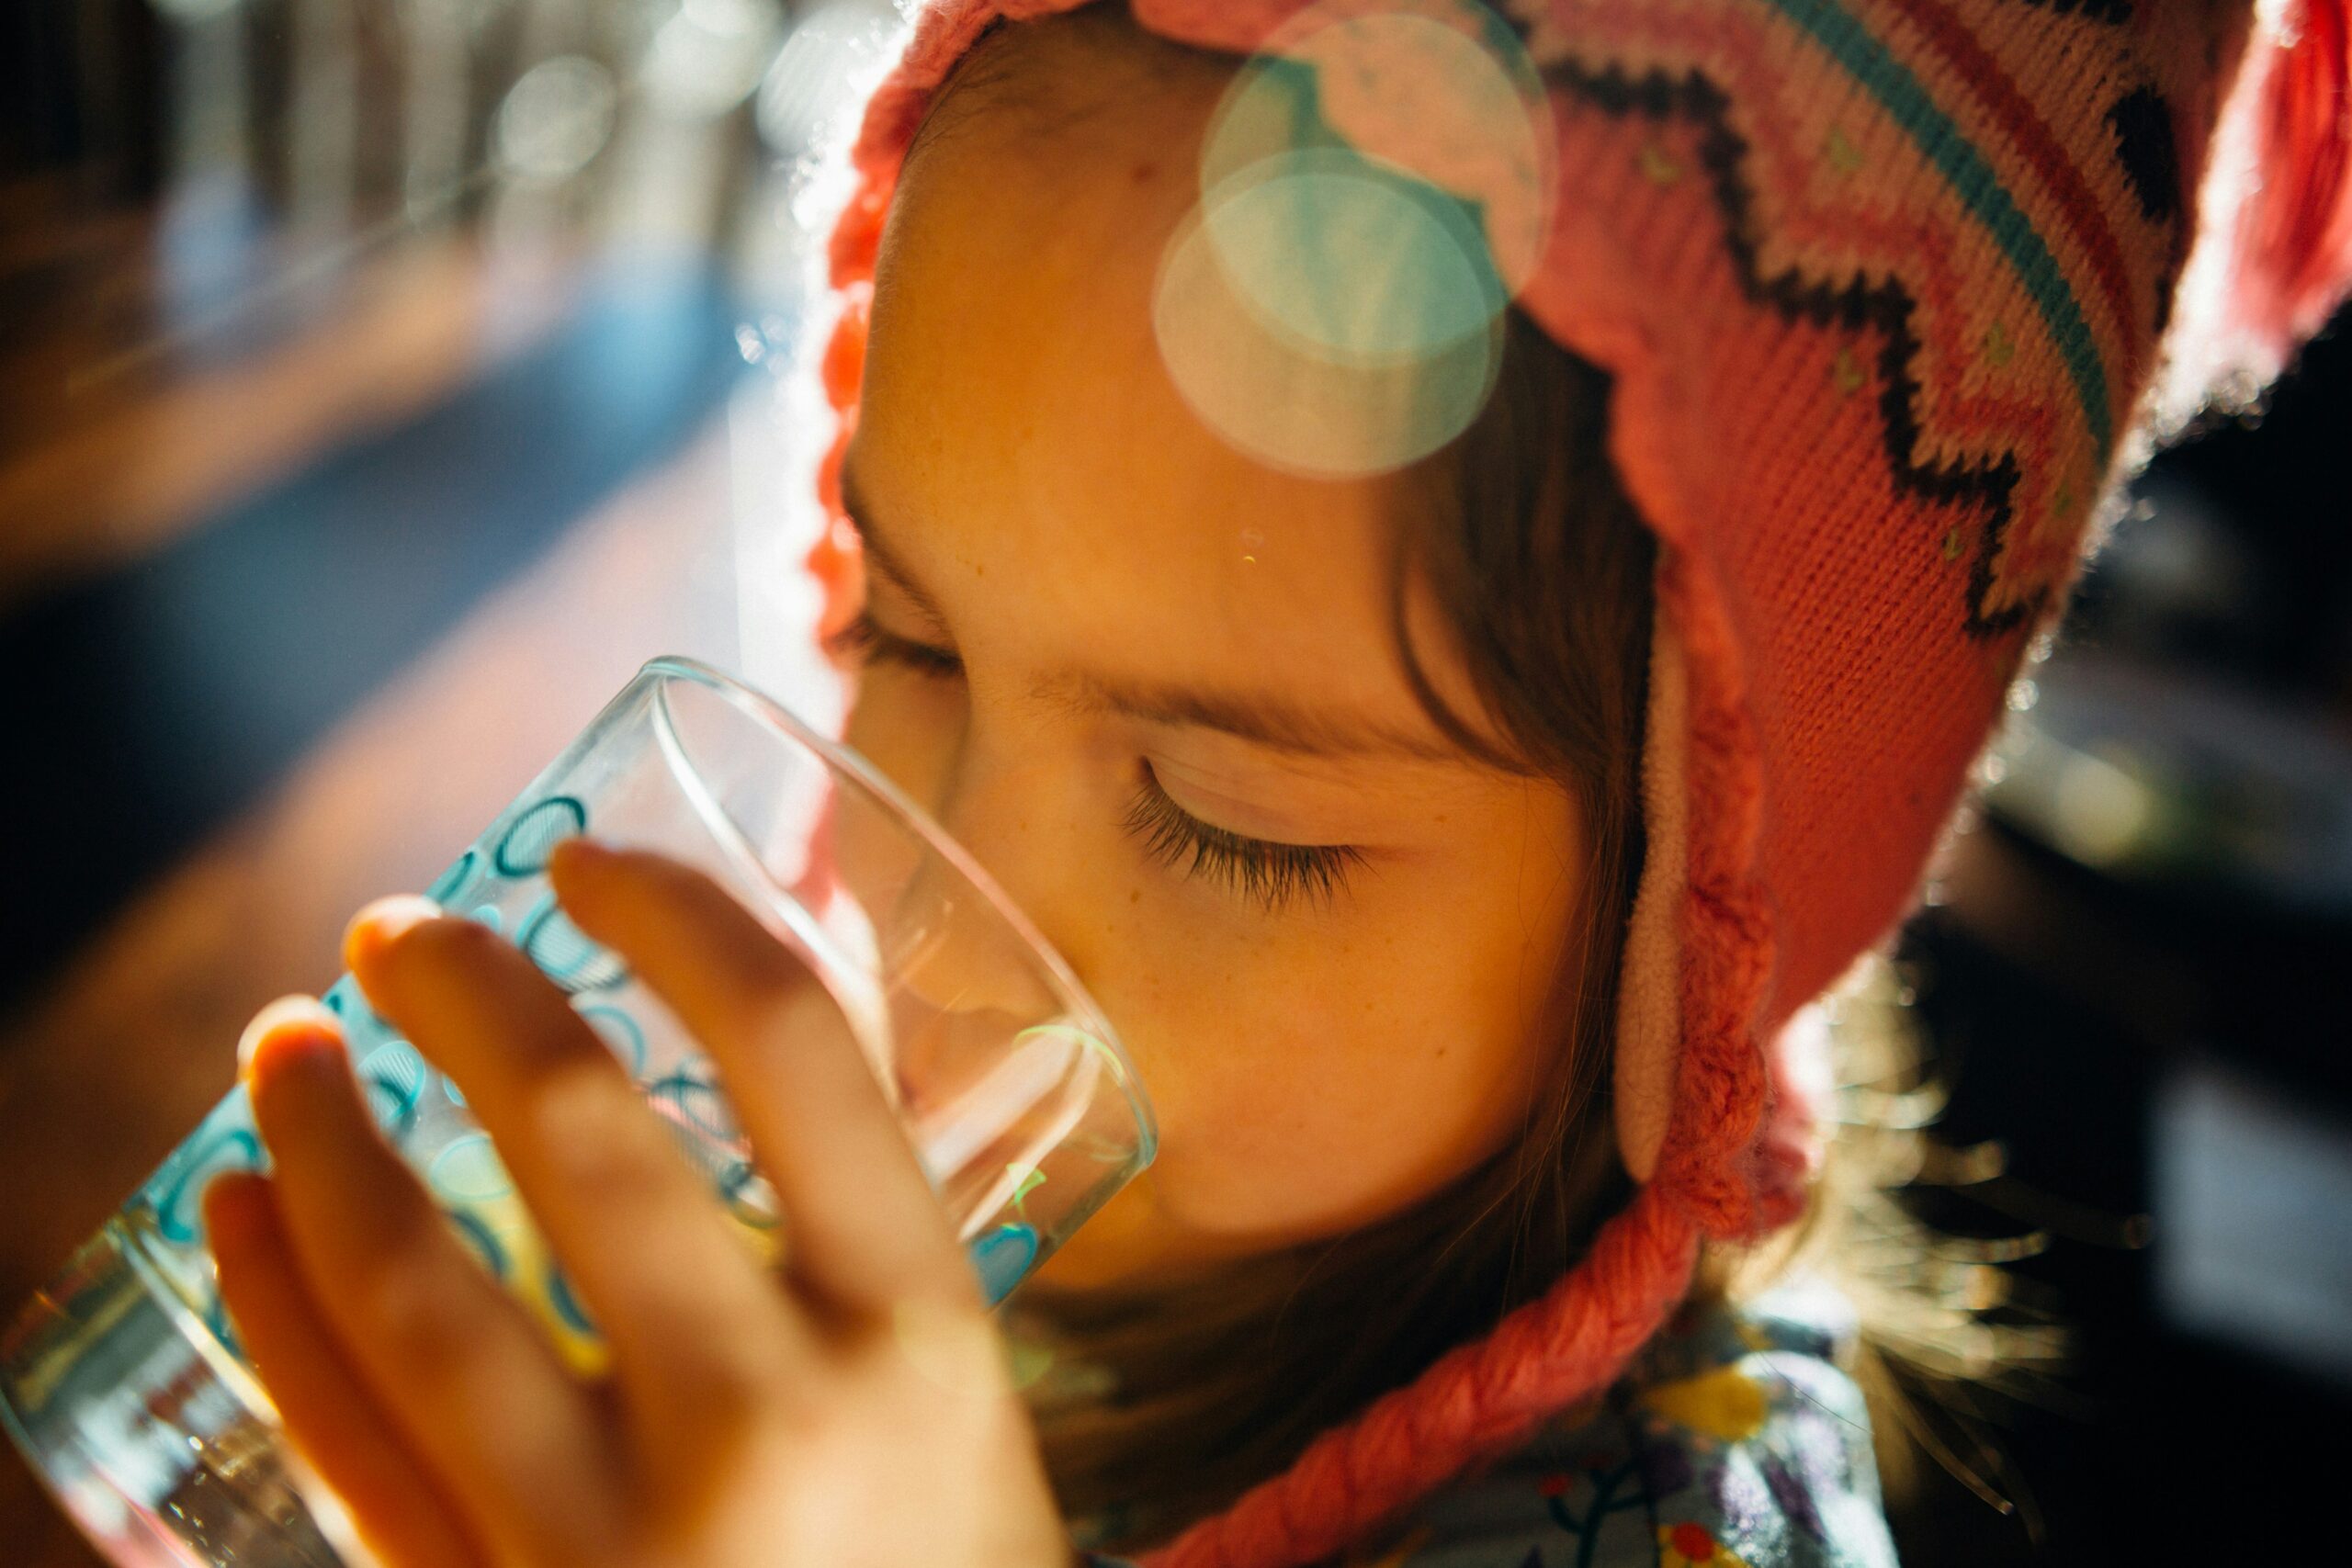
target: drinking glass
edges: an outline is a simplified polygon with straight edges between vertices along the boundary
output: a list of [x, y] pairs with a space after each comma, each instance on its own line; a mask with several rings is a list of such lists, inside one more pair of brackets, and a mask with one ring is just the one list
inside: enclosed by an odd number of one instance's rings
[[[749, 1246], [772, 1260], [786, 1245], [775, 1194], [758, 1170], [707, 1055], [615, 954], [588, 939], [559, 908], [543, 871], [553, 845], [573, 833], [666, 853], [716, 877], [802, 961], [817, 989], [807, 1024], [842, 1031], [866, 1055], [994, 1303], [1153, 1156], [1153, 1116], [1114, 1030], [1059, 957], [971, 858], [866, 761], [752, 689], [697, 661], [652, 660], [427, 891], [441, 907], [504, 933], [557, 985], [626, 1066]], [[0, 1336], [0, 1420], [97, 1548], [119, 1564], [338, 1568], [347, 1533], [283, 1440], [220, 1301], [198, 1204], [210, 1178], [267, 1163], [243, 1088], [232, 1092]], [[506, 1284], [583, 1373], [600, 1368], [604, 1348], [460, 1094], [367, 1004], [348, 975], [326, 991], [377, 1121], [488, 1270]]]

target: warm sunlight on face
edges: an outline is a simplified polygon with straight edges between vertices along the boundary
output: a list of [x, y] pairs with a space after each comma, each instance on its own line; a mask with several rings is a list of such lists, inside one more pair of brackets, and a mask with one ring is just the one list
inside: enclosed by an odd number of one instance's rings
[[[1089, 985], [1125, 1038], [1161, 1121], [1160, 1157], [1038, 1273], [1039, 1290], [1147, 1280], [1203, 1262], [1333, 1234], [1403, 1210], [1514, 1136], [1554, 1042], [1555, 978], [1579, 897], [1586, 847], [1565, 790], [1461, 756], [1408, 686], [1388, 610], [1394, 482], [1296, 479], [1239, 456], [1192, 416], [1162, 368], [1152, 333], [1151, 288], [1161, 251], [1194, 193], [1194, 150], [1225, 74], [1204, 61], [1132, 82], [1106, 82], [1090, 56], [1084, 104], [968, 115], [917, 150], [898, 193], [878, 276], [861, 423], [848, 468], [852, 507], [868, 539], [867, 667], [849, 739], [932, 809], [1003, 883]], [[1475, 712], [1467, 674], [1432, 616], [1416, 615], [1416, 646], [1458, 711]]]

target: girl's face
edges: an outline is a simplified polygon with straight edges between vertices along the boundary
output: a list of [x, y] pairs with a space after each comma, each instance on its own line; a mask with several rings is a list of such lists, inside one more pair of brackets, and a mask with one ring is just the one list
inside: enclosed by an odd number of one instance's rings
[[[1162, 1124], [1160, 1157], [1038, 1272], [1036, 1290], [1138, 1283], [1360, 1226], [1408, 1208], [1515, 1137], [1556, 1042], [1555, 985], [1580, 897], [1587, 851], [1575, 802], [1560, 785], [1482, 764], [1451, 744], [1409, 686], [1390, 615], [1397, 481], [1304, 479], [1242, 457], [1193, 417], [1160, 366], [1149, 307], [1158, 258], [1194, 195], [1196, 143], [1225, 77], [1205, 61], [1110, 84], [1091, 54], [1083, 111], [1069, 124], [1047, 103], [957, 112], [951, 133], [926, 138], [899, 185], [877, 278], [860, 422], [843, 487], [866, 544], [865, 671], [849, 739], [922, 801], [991, 870], [1081, 976], [1125, 1036]], [[1433, 610], [1408, 594], [1407, 620], [1423, 662], [1457, 713], [1478, 713], [1467, 671]]]

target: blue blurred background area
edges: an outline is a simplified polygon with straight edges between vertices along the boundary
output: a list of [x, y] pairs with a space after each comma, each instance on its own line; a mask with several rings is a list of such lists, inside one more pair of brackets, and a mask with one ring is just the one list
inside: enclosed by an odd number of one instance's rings
[[[792, 693], [775, 627], [796, 526], [783, 500], [805, 423], [782, 378], [812, 310], [807, 265], [828, 204], [813, 147], [854, 110], [897, 20], [889, 0], [25, 0], [0, 17], [0, 1310], [48, 1275], [229, 1085], [239, 1027], [262, 1001], [330, 980], [343, 919], [368, 897], [424, 884], [650, 655], [706, 657]], [[2070, 1328], [2076, 1358], [2060, 1371], [1917, 1398], [1910, 1439], [1928, 1459], [1896, 1518], [1906, 1562], [2234, 1562], [2333, 1525], [2323, 1504], [2352, 1410], [2352, 538], [2343, 498], [2352, 424], [2352, 336], [2322, 341], [2258, 420], [2215, 423], [2149, 469], [2051, 656], [2020, 684], [1975, 812], [1900, 948], [1898, 970], [1942, 1097], [1941, 1156], [1909, 1201], [1958, 1235], [2023, 1238], [2012, 1311]], [[0, 1559], [25, 1568], [87, 1568], [92, 1561], [11, 1453], [0, 1457]]]

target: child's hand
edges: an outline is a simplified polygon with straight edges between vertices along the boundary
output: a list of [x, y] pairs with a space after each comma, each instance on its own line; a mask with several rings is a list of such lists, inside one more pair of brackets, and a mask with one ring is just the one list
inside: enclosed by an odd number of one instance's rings
[[417, 1180], [379, 1135], [326, 1014], [294, 1011], [261, 1031], [247, 1066], [255, 1114], [277, 1171], [222, 1179], [205, 1205], [226, 1302], [297, 1446], [337, 1492], [388, 1568], [1057, 1568], [1073, 1559], [974, 1276], [864, 1058], [842, 1031], [808, 1027], [814, 983], [782, 946], [710, 881], [673, 862], [572, 842], [560, 851], [550, 874], [579, 927], [622, 955], [708, 1049], [781, 1201], [791, 1259], [783, 1272], [761, 1267], [605, 1046], [521, 953], [481, 926], [401, 899], [363, 911], [346, 940], [350, 964], [374, 1007], [459, 1086], [611, 1350], [610, 1372], [593, 1382], [571, 1371], [523, 1309], [474, 1262]]

